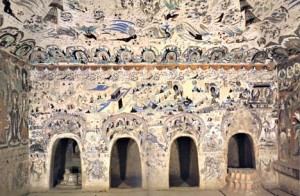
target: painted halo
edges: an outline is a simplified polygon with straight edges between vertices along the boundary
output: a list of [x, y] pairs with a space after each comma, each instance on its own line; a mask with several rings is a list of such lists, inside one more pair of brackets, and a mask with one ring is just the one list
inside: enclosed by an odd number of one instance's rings
[[287, 78], [292, 78], [294, 75], [294, 67], [293, 66], [289, 66], [287, 69]]
[[299, 76], [300, 74], [300, 63], [295, 63], [294, 66], [294, 74], [295, 76]]
[[286, 78], [286, 71], [283, 69], [282, 69], [278, 71], [278, 79], [283, 80]]
[[155, 61], [156, 57], [156, 56], [155, 52], [151, 49], [147, 49], [143, 51], [142, 54], [142, 59], [144, 62], [151, 63]]

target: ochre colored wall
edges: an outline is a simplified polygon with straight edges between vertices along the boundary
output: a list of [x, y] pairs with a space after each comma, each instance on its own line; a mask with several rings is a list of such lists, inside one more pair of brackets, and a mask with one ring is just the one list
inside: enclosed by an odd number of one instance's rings
[[300, 106], [299, 108], [300, 100], [300, 88], [299, 84], [300, 80], [300, 56], [295, 56], [287, 62], [279, 65], [278, 73], [279, 95], [280, 102], [279, 109], [278, 129], [279, 147], [279, 161], [276, 161], [274, 165], [275, 169], [279, 174], [279, 186], [284, 190], [292, 194], [296, 195], [300, 195], [299, 188], [299, 184], [300, 178], [299, 174], [300, 148]]
[[29, 161], [29, 147], [28, 114], [29, 105], [28, 98], [28, 89], [29, 91], [28, 80], [29, 74], [27, 70], [27, 64], [4, 52], [0, 51], [0, 127], [0, 189], [1, 195], [15, 196], [16, 195], [23, 195], [29, 192], [29, 170], [30, 166]]
[[[232, 135], [242, 132], [249, 134], [253, 141], [256, 168], [264, 174], [270, 184], [276, 183], [277, 179], [270, 165], [278, 156], [277, 130], [275, 122], [277, 118], [276, 108], [278, 88], [277, 83], [273, 80], [276, 76], [276, 70], [269, 71], [265, 69], [259, 70], [254, 69], [226, 70], [222, 69], [214, 70], [190, 69], [134, 70], [104, 70], [100, 68], [95, 70], [50, 70], [44, 69], [31, 71], [31, 103], [30, 107], [31, 131], [31, 137], [38, 138], [32, 145], [40, 146], [41, 150], [31, 152], [33, 163], [37, 162], [42, 163], [46, 166], [46, 170], [40, 172], [40, 178], [31, 178], [32, 190], [49, 190], [49, 176], [52, 172], [48, 168], [51, 161], [53, 145], [58, 138], [68, 137], [75, 138], [81, 147], [82, 163], [82, 190], [109, 190], [109, 179], [111, 152], [115, 141], [119, 138], [126, 137], [134, 139], [138, 146], [141, 162], [142, 184], [143, 188], [165, 189], [169, 187], [169, 169], [171, 146], [172, 142], [179, 136], [187, 136], [192, 138], [197, 148], [200, 188], [223, 188], [227, 169], [227, 156], [229, 139]], [[119, 107], [118, 102], [122, 99], [123, 107]], [[161, 179], [160, 183], [155, 179]]]
[[166, 63], [170, 64], [177, 63], [242, 63], [247, 62], [264, 63], [270, 60], [279, 61], [283, 55], [285, 59], [298, 48], [299, 44], [299, 2], [291, 0], [228, 0], [220, 2], [216, 0], [197, 0], [193, 1], [187, 0], [156, 0], [150, 1], [146, 0], [134, 1], [130, 0], [100, 1], [84, 0], [80, 1], [63, 1], [43, 0], [29, 1], [16, 0], [0, 3], [0, 10], [12, 10], [0, 14], [0, 47], [18, 57], [33, 64], [59, 64], [63, 63], [84, 64], [88, 63], [105, 64], [131, 64], [142, 63], [155, 64]]

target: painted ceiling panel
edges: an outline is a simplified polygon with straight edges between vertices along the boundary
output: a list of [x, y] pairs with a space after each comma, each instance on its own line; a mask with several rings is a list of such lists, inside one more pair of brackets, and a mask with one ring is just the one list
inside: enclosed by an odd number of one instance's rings
[[265, 63], [266, 59], [272, 59], [276, 61], [281, 61], [291, 55], [300, 51], [299, 31], [300, 17], [300, 0], [270, 0], [266, 1], [254, 0], [144, 0], [137, 1], [129, 0], [98, 1], [84, 0], [79, 1], [73, 0], [3, 0], [0, 7], [3, 11], [0, 17], [0, 47], [21, 58], [27, 60], [33, 64], [48, 63], [94, 63], [98, 64], [163, 63], [241, 63], [245, 62], [260, 63]]

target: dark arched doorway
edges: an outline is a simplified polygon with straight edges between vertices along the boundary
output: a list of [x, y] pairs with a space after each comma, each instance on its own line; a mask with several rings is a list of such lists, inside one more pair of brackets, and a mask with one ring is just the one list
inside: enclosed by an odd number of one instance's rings
[[228, 146], [228, 158], [227, 156], [228, 164], [228, 168], [255, 168], [255, 157], [252, 139], [250, 135], [244, 133], [240, 133], [232, 136], [229, 141]]
[[142, 183], [141, 166], [141, 162], [139, 148], [137, 144], [133, 139], [127, 138], [122, 138], [117, 140], [114, 144], [112, 148], [111, 154], [110, 169], [110, 184], [111, 188], [134, 188], [141, 187]]
[[198, 160], [197, 149], [195, 144], [193, 140], [189, 137], [180, 137], [175, 140], [171, 146], [170, 158], [169, 173], [169, 186], [172, 187], [192, 187], [199, 186], [199, 177]]
[[52, 164], [51, 169], [51, 178], [50, 183], [52, 188], [69, 189], [76, 189], [81, 188], [81, 157], [79, 147], [77, 143], [74, 139], [64, 138], [57, 141], [53, 148]]

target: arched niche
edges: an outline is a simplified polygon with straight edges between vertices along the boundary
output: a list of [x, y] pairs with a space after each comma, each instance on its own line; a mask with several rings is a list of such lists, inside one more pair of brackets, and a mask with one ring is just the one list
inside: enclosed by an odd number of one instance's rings
[[49, 173], [50, 177], [49, 184], [50, 188], [65, 189], [80, 189], [82, 185], [82, 176], [81, 149], [78, 143], [75, 139], [66, 137], [62, 137], [55, 140], [52, 146], [52, 153]]
[[142, 144], [144, 139], [142, 135], [146, 135], [145, 131], [147, 131], [148, 127], [144, 119], [136, 115], [128, 113], [122, 113], [120, 114], [114, 115], [109, 117], [103, 121], [102, 130], [104, 130], [104, 134], [103, 135], [106, 142], [108, 144], [115, 140], [118, 136], [123, 135], [125, 135], [134, 138], [139, 138], [138, 145]]
[[194, 141], [191, 137], [185, 136], [181, 136], [174, 139], [171, 145], [170, 153], [169, 168], [169, 187], [194, 187], [199, 186], [199, 173], [198, 158], [198, 154], [196, 145]]
[[174, 137], [175, 138], [180, 135], [189, 135], [194, 137], [197, 138], [198, 143], [206, 132], [206, 128], [204, 122], [199, 116], [192, 114], [183, 112], [172, 116], [167, 119], [164, 123], [163, 128], [165, 130], [163, 133], [164, 138], [166, 142], [172, 141]]
[[43, 123], [43, 125], [47, 132], [49, 137], [53, 137], [55, 135], [59, 135], [59, 137], [62, 135], [70, 134], [75, 136], [76, 134], [76, 137], [81, 137], [82, 131], [86, 127], [86, 123], [85, 118], [70, 114], [59, 114], [47, 119]]
[[255, 156], [254, 147], [253, 141], [250, 135], [245, 133], [238, 133], [232, 136], [231, 136], [228, 142], [227, 166], [229, 168], [256, 168]]
[[142, 187], [142, 169], [140, 153], [139, 146], [135, 140], [128, 137], [123, 138], [118, 138], [114, 143], [111, 149], [110, 164], [110, 188], [137, 188]]
[[224, 138], [228, 139], [231, 136], [241, 131], [242, 130], [248, 132], [250, 132], [247, 130], [251, 130], [251, 134], [253, 137], [253, 139], [258, 140], [260, 135], [261, 135], [262, 126], [262, 122], [260, 118], [255, 112], [250, 110], [246, 108], [241, 108], [235, 111], [226, 111], [226, 112], [222, 118], [221, 127], [221, 132]]

